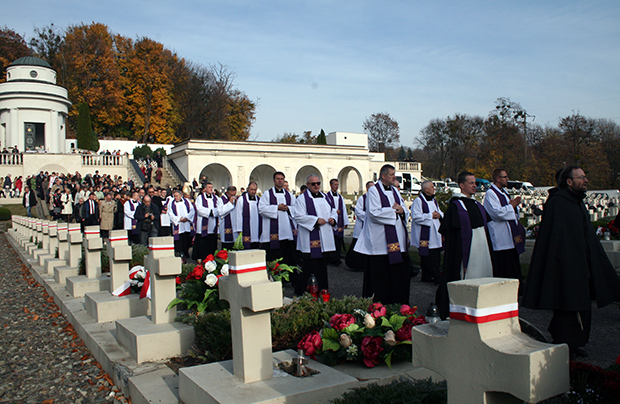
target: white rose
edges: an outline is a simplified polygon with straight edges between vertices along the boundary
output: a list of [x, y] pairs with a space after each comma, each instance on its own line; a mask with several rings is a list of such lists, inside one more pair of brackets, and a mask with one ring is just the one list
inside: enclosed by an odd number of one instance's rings
[[224, 264], [220, 270], [220, 274], [224, 276], [228, 276], [229, 274], [229, 264]]
[[375, 326], [375, 320], [370, 314], [366, 314], [364, 318], [364, 324], [366, 328], [374, 328]]
[[350, 336], [347, 334], [344, 333], [340, 335], [340, 345], [345, 348], [347, 348], [352, 345], [352, 340]]
[[395, 339], [395, 334], [392, 330], [388, 330], [385, 334], [384, 339], [387, 344], [391, 346], [393, 346], [397, 344], [396, 337]]
[[210, 287], [212, 287], [216, 285], [218, 280], [217, 276], [213, 274], [208, 274], [204, 282]]
[[205, 269], [208, 273], [212, 273], [213, 272], [217, 269], [217, 265], [215, 261], [206, 261], [204, 265]]

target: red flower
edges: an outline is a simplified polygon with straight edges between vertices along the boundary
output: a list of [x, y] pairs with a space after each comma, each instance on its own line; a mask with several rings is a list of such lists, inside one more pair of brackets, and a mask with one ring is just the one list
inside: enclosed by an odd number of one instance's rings
[[412, 321], [412, 325], [415, 326], [423, 324], [427, 324], [427, 322], [424, 316], [422, 315], [421, 315], [416, 318], [410, 319]]
[[353, 315], [349, 314], [335, 314], [330, 320], [330, 325], [335, 329], [339, 331], [340, 331], [352, 324], [355, 323], [355, 318]]
[[228, 251], [226, 250], [221, 250], [216, 254], [216, 258], [217, 257], [225, 261], [228, 259]]
[[204, 261], [214, 261], [215, 258], [214, 257], [212, 254], [209, 254], [205, 259]]
[[280, 273], [280, 269], [279, 268], [280, 264], [278, 263], [276, 263], [272, 270], [273, 270], [273, 272], [277, 274]]
[[372, 303], [368, 310], [372, 317], [376, 319], [377, 318], [382, 317], [386, 315], [386, 308], [380, 303]]
[[403, 315], [407, 316], [414, 315], [417, 310], [417, 306], [411, 307], [407, 305], [402, 305], [400, 309], [400, 313]]
[[188, 274], [187, 279], [195, 279], [200, 280], [202, 277], [204, 273], [204, 268], [200, 265], [198, 265]]
[[399, 330], [396, 331], [396, 338], [398, 341], [402, 341], [411, 340], [412, 338], [412, 334], [411, 329], [412, 331], [413, 324], [409, 323], [405, 323]]
[[616, 359], [615, 364], [620, 365], [620, 357], [619, 355]]
[[299, 343], [297, 347], [298, 349], [302, 349], [305, 355], [311, 356], [314, 360], [317, 350], [322, 349], [322, 340], [320, 334], [316, 331], [312, 331], [304, 336], [304, 338]]
[[384, 338], [377, 336], [374, 337], [370, 336], [366, 336], [362, 341], [361, 346], [361, 350], [364, 357], [364, 364], [368, 367], [373, 367], [381, 362], [380, 354], [384, 350], [381, 346]]
[[178, 276], [176, 276], [175, 280], [177, 285], [182, 283], [180, 277]]

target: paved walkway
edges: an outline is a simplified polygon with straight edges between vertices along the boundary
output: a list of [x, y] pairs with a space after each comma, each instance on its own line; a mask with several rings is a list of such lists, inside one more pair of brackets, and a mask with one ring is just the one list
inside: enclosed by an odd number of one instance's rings
[[45, 290], [35, 281], [8, 242], [5, 234], [0, 234], [0, 327], [0, 403], [44, 403], [48, 404], [69, 403], [81, 403], [128, 402], [113, 385], [110, 376], [104, 372], [66, 320]]

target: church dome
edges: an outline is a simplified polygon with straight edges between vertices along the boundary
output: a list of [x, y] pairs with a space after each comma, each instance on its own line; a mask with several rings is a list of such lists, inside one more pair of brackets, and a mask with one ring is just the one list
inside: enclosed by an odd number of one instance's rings
[[52, 68], [50, 64], [44, 60], [40, 58], [32, 56], [27, 56], [19, 58], [18, 59], [12, 62], [9, 66], [37, 66], [49, 68]]

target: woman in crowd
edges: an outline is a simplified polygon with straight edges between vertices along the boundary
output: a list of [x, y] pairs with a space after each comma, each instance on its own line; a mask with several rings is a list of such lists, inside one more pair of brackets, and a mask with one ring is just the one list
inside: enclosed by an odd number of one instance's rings
[[72, 220], [73, 208], [73, 199], [71, 194], [71, 190], [69, 187], [65, 187], [64, 191], [61, 195], [62, 207], [61, 215], [63, 216], [65, 221], [68, 223]]

